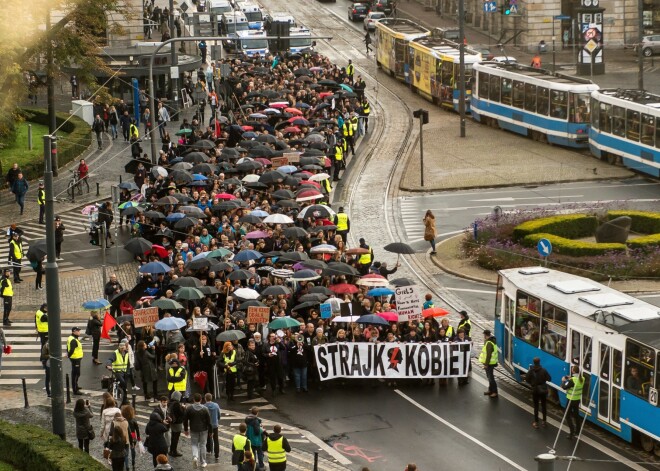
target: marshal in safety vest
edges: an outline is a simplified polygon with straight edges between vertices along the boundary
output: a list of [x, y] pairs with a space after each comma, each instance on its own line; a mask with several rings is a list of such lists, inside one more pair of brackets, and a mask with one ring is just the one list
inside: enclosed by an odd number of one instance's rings
[[[236, 354], [236, 350], [232, 350], [229, 356], [225, 355], [223, 355], [223, 361], [225, 366], [225, 370], [229, 370], [232, 374], [237, 372], [237, 368], [235, 364]], [[234, 365], [232, 366], [229, 365], [233, 363]]]
[[348, 215], [344, 213], [337, 213], [337, 231], [347, 231], [348, 229]]
[[40, 309], [36, 311], [35, 318], [35, 322], [37, 330], [37, 332], [42, 333], [48, 333], [48, 324], [47, 320], [45, 321], [41, 321], [42, 317], [46, 314]]
[[10, 243], [10, 249], [12, 256], [15, 260], [21, 260], [23, 257], [23, 250], [22, 243], [18, 242], [17, 241], [12, 239]]
[[[233, 449], [237, 451], [248, 450], [252, 451], [251, 443], [248, 443], [248, 438], [244, 435], [238, 434], [233, 437]], [[238, 463], [231, 463], [238, 465], [242, 463], [242, 462]]]
[[574, 401], [581, 400], [582, 396], [583, 388], [585, 381], [584, 377], [578, 374], [574, 374], [571, 379], [573, 383], [573, 387], [568, 389], [566, 393], [566, 398], [570, 401]]
[[268, 454], [268, 459], [269, 463], [282, 463], [286, 462], [286, 452], [283, 447], [283, 437], [281, 436], [276, 440], [268, 439], [268, 446], [267, 450]]
[[69, 356], [69, 358], [73, 360], [83, 358], [83, 350], [82, 345], [79, 339], [78, 339], [72, 335], [68, 337], [67, 344], [67, 353], [70, 349], [71, 341], [76, 340], [77, 344], [73, 352], [74, 353]]
[[12, 297], [13, 295], [13, 289], [11, 281], [8, 277], [3, 277], [3, 285], [5, 285], [1, 292], [2, 297]]
[[45, 205], [45, 192], [43, 188], [39, 188], [38, 190], [37, 199], [38, 205], [41, 206]]
[[353, 136], [353, 128], [350, 122], [344, 122], [343, 126], [342, 127], [342, 132], [343, 136], [348, 137]]
[[112, 371], [114, 372], [123, 373], [127, 371], [129, 362], [129, 356], [127, 351], [123, 355], [118, 348], [114, 353], [115, 357], [112, 363]]
[[369, 265], [372, 263], [373, 257], [373, 250], [369, 247], [369, 252], [360, 256], [358, 260], [358, 263], [362, 265]]
[[487, 340], [484, 344], [481, 352], [479, 358], [479, 362], [486, 365], [487, 351], [487, 347], [489, 343], [492, 345], [493, 350], [488, 364], [491, 365], [496, 365], [498, 362], [498, 348], [496, 344], [490, 340]]
[[175, 372], [174, 368], [170, 367], [168, 373], [170, 377], [178, 378], [182, 378], [182, 380], [175, 382], [168, 382], [168, 391], [186, 391], [186, 383], [185, 379], [186, 371], [183, 367], [179, 367]]
[[343, 160], [343, 150], [341, 146], [337, 145], [335, 147], [335, 159], [336, 161], [340, 161]]
[[346, 72], [349, 77], [353, 77], [354, 73], [354, 66], [353, 64], [349, 64], [346, 68]]
[[362, 106], [362, 114], [366, 116], [368, 116], [370, 113], [370, 106], [368, 102], [364, 102], [361, 106]]

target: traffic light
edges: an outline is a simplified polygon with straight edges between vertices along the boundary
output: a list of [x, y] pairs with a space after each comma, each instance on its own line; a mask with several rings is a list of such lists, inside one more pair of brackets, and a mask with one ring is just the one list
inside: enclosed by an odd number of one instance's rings
[[509, 3], [506, 4], [499, 7], [499, 10], [502, 15], [507, 16], [511, 14], [511, 8]]

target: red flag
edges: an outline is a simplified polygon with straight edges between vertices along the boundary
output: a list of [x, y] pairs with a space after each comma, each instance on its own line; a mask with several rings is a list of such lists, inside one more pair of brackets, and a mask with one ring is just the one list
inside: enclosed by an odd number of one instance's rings
[[116, 324], [117, 326], [117, 321], [114, 319], [110, 313], [106, 312], [104, 317], [101, 335], [101, 338], [104, 338], [110, 340], [109, 332]]

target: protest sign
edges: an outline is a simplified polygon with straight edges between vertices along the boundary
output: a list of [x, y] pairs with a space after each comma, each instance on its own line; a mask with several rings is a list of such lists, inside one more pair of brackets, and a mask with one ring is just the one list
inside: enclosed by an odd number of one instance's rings
[[418, 321], [422, 319], [422, 303], [420, 295], [421, 291], [420, 287], [417, 285], [411, 285], [409, 286], [403, 286], [395, 288], [396, 309], [399, 315], [399, 322], [409, 321], [411, 320]]
[[268, 323], [270, 319], [270, 308], [266, 307], [250, 306], [247, 311], [247, 320], [248, 324]]
[[159, 319], [159, 309], [156, 307], [148, 307], [150, 308], [135, 309], [133, 312], [133, 323], [135, 327], [153, 326]]

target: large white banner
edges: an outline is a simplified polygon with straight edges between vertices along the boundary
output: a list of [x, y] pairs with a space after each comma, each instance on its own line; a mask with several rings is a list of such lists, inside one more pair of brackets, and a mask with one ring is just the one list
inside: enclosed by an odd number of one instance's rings
[[464, 377], [468, 374], [470, 362], [470, 343], [368, 343], [347, 342], [319, 345], [313, 347], [320, 379], [329, 380], [335, 378], [443, 378]]

